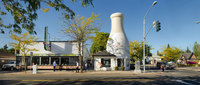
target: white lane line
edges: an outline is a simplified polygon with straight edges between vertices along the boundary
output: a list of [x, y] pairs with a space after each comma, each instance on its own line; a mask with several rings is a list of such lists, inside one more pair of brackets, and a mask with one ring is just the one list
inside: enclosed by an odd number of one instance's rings
[[193, 85], [195, 84], [188, 83], [181, 80], [177, 80], [176, 81], [175, 79], [171, 81], [175, 81], [181, 83], [188, 85]]

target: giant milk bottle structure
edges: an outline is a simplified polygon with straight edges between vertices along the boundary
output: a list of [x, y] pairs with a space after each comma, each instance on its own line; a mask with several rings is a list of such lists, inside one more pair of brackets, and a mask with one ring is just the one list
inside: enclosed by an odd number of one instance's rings
[[107, 49], [106, 47], [107, 52], [109, 52], [115, 55], [116, 55], [116, 60], [114, 65], [119, 67], [124, 66], [126, 71], [127, 70], [131, 69], [130, 68], [130, 64], [129, 49], [129, 42], [126, 36], [123, 26], [123, 21], [124, 17], [122, 13], [114, 13], [110, 16], [111, 20], [111, 31], [109, 36], [109, 40], [107, 42]]

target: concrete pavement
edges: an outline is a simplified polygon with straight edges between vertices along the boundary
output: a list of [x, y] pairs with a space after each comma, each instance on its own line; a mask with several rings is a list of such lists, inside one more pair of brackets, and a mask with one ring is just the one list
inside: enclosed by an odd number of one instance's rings
[[196, 85], [200, 84], [200, 76], [199, 78], [200, 73], [199, 71], [200, 67], [185, 67], [183, 68], [176, 68], [176, 70], [166, 70], [165, 72], [161, 72], [159, 69], [155, 70], [149, 70], [148, 69], [146, 73], [134, 73], [134, 71], [92, 71], [81, 73], [76, 73], [72, 71], [58, 71], [54, 72], [51, 70], [40, 70], [39, 69], [38, 74], [33, 74], [30, 70], [25, 73], [26, 72], [18, 72], [4, 71], [0, 71], [0, 83], [15, 85], [18, 84], [18, 85], [25, 84], [31, 84], [39, 85], [52, 84], [56, 85], [57, 84], [61, 85], [72, 84], [78, 85], [83, 84], [83, 85], [94, 84], [101, 85], [103, 84], [108, 85], [112, 84], [111, 85], [127, 84], [146, 85], [144, 84], [151, 85], [149, 84], [160, 85], [160, 84], [165, 85], [173, 84], [180, 85]]

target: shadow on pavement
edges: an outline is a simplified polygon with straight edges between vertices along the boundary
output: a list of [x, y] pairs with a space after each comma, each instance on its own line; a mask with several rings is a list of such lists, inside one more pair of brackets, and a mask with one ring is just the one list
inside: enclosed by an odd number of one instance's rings
[[46, 81], [29, 81], [11, 80], [0, 80], [1, 85], [25, 85], [29, 84], [34, 85], [50, 85], [48, 84], [55, 85], [200, 85], [200, 78], [197, 74], [197, 76], [191, 77], [180, 77], [164, 76], [149, 78], [145, 77], [131, 78], [108, 78], [100, 79], [86, 80], [88, 79], [80, 80], [64, 80]]

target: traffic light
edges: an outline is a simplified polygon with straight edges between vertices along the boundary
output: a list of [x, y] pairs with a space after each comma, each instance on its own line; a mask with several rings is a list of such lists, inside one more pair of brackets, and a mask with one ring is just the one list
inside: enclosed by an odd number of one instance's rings
[[160, 31], [161, 29], [160, 22], [158, 20], [156, 23], [156, 32]]

